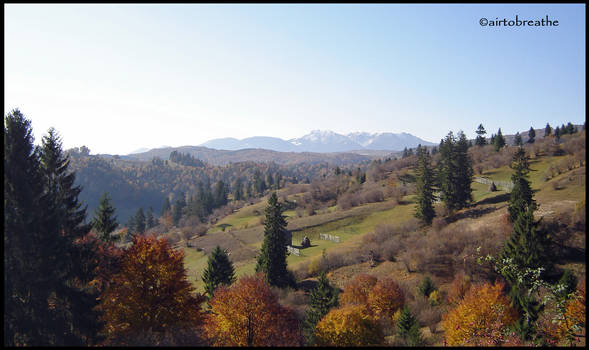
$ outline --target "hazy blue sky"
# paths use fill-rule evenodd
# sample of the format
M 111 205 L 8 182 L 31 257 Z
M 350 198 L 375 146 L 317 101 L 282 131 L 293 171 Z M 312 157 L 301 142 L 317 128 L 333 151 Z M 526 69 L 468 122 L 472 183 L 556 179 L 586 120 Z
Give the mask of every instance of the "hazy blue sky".
M 196 145 L 218 137 L 274 136 L 286 139 L 302 136 L 314 129 L 327 129 L 342 133 L 358 131 L 379 132 L 407 132 L 436 143 L 450 130 L 464 130 L 470 138 L 480 122 L 491 133 L 502 127 L 503 134 L 569 122 L 582 123 L 585 119 L 585 5 L 149 5 L 5 5 L 5 114 L 17 106 L 32 121 L 37 141 L 53 125 L 64 139 L 64 148 L 87 145 L 93 153 L 125 154 L 141 147 Z M 482 27 L 479 19 L 515 19 L 516 14 L 521 19 L 539 20 L 547 15 L 560 23 L 555 27 Z

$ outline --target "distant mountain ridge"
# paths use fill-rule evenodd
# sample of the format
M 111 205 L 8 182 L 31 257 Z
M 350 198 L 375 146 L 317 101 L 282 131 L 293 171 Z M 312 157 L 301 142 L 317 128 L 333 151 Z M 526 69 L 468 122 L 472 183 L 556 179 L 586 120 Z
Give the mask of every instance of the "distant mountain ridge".
M 223 138 L 210 140 L 198 146 L 222 150 L 230 150 L 232 151 L 246 149 L 264 149 L 282 152 L 307 152 L 324 153 L 343 152 L 367 150 L 390 151 L 402 151 L 405 147 L 413 148 L 420 144 L 424 146 L 432 146 L 436 144 L 424 140 L 408 133 L 402 133 L 398 134 L 386 132 L 380 133 L 354 132 L 346 135 L 340 134 L 327 130 L 313 130 L 308 134 L 301 137 L 288 140 L 284 140 L 276 137 L 265 137 L 259 136 L 247 138 L 240 140 L 233 138 Z

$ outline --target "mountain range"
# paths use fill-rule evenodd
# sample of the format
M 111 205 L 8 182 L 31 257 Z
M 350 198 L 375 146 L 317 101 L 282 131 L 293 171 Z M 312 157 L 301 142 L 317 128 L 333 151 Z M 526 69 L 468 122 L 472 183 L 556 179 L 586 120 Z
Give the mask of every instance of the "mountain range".
M 433 146 L 434 144 L 407 133 L 402 133 L 398 134 L 385 132 L 379 133 L 356 132 L 345 135 L 336 133 L 328 130 L 314 130 L 308 134 L 301 137 L 288 140 L 284 140 L 279 138 L 259 136 L 247 138 L 240 140 L 233 138 L 221 138 L 208 141 L 200 145 L 204 147 L 221 150 L 264 149 L 282 152 L 311 152 L 320 153 L 343 152 L 366 150 L 397 151 L 402 151 L 405 147 L 413 148 L 420 144 L 424 146 Z

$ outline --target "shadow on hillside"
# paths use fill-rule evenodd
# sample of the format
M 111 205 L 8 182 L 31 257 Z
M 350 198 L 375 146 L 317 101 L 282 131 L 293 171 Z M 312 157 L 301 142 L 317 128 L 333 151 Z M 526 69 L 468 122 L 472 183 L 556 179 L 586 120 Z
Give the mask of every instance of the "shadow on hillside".
M 510 193 L 504 193 L 493 197 L 486 198 L 477 202 L 476 204 L 478 205 L 491 204 L 496 204 L 502 202 L 508 201 L 510 197 Z
M 306 248 L 301 245 L 293 245 L 295 244 L 291 245 L 294 249 L 295 248 L 302 250 L 304 249 L 319 246 L 316 244 L 310 244 L 310 246 L 306 247 Z
M 483 215 L 486 215 L 498 209 L 494 207 L 489 207 L 487 208 L 475 208 L 461 212 L 447 218 L 446 217 L 446 221 L 448 224 L 462 219 L 469 218 L 477 218 Z

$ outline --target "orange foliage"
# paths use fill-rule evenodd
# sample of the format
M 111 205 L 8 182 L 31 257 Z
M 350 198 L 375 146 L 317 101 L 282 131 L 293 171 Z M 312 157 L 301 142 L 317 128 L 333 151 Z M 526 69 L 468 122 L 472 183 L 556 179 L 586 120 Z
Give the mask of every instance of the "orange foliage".
M 377 278 L 371 275 L 365 274 L 358 274 L 345 286 L 344 291 L 340 296 L 339 301 L 341 305 L 348 305 L 350 304 L 363 305 L 367 304 L 369 291 L 374 287 L 377 282 Z
M 339 308 L 333 309 L 317 324 L 315 334 L 317 341 L 317 345 L 324 346 L 349 346 L 378 345 L 384 343 L 384 336 L 379 322 L 372 317 L 366 306 L 358 305 L 348 305 Z
M 278 303 L 278 299 L 264 280 L 261 274 L 255 276 L 243 277 L 230 287 L 219 287 L 210 302 L 211 312 L 205 323 L 205 331 L 214 346 L 296 346 L 300 344 L 298 320 L 293 310 L 282 306 Z
M 567 302 L 563 321 L 560 325 L 559 333 L 562 337 L 569 336 L 573 339 L 576 339 L 578 335 L 585 335 L 586 331 L 585 332 L 586 323 L 585 325 L 586 315 L 585 281 L 583 280 L 578 283 L 576 294 Z
M 98 306 L 104 313 L 102 318 L 105 323 L 105 332 L 107 336 L 107 343 L 123 345 L 133 343 L 134 339 L 142 337 L 147 333 L 168 336 L 171 330 L 177 331 L 186 329 L 193 330 L 202 323 L 201 304 L 204 300 L 203 295 L 192 296 L 193 288 L 186 278 L 186 271 L 183 264 L 183 252 L 172 249 L 164 238 L 158 239 L 153 236 L 149 237 L 138 236 L 133 238 L 133 245 L 123 253 L 120 265 L 120 270 L 112 276 L 110 285 L 102 295 L 102 303 Z
M 458 305 L 448 313 L 443 316 L 442 326 L 445 331 L 447 344 L 453 346 L 476 345 L 474 346 L 489 345 L 499 345 L 503 340 L 503 333 L 505 326 L 513 324 L 517 319 L 518 315 L 516 310 L 510 304 L 509 298 L 504 294 L 503 289 L 504 285 L 500 283 L 492 285 L 488 282 L 481 285 L 472 286 Z
M 377 281 L 377 282 L 368 294 L 367 301 L 368 306 L 376 317 L 385 317 L 390 319 L 394 313 L 404 305 L 405 298 L 403 292 L 398 284 L 393 280 L 389 278 L 384 278 Z
M 447 295 L 447 299 L 450 304 L 458 304 L 463 299 L 465 295 L 468 291 L 470 289 L 471 285 L 470 277 L 462 273 L 455 276 L 449 288 Z

